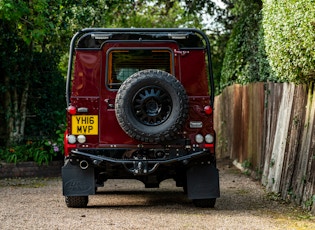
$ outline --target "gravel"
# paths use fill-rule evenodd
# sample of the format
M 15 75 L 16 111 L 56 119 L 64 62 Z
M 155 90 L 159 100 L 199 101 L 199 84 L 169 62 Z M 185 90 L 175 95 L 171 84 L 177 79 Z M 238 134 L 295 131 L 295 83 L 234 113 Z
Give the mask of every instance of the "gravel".
M 162 182 L 159 189 L 145 189 L 142 183 L 135 180 L 110 180 L 106 182 L 104 188 L 100 188 L 98 194 L 90 197 L 88 208 L 82 209 L 67 208 L 62 195 L 62 184 L 60 178 L 39 178 L 17 179 L 6 179 L 0 180 L 0 229 L 126 229 L 252 229 L 315 229 L 315 221 L 314 217 L 295 206 L 278 200 L 277 195 L 267 194 L 260 184 L 243 174 L 228 162 L 219 162 L 221 194 L 214 209 L 204 209 L 194 207 L 191 201 L 187 199 L 181 188 L 176 188 L 173 179 Z

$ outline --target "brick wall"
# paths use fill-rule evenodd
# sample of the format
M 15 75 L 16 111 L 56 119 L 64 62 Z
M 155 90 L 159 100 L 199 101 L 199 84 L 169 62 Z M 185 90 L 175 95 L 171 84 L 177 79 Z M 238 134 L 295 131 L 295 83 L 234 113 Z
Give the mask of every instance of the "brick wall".
M 52 162 L 47 165 L 40 165 L 40 167 L 37 163 L 33 162 L 24 162 L 15 164 L 13 163 L 8 163 L 0 162 L 0 178 L 5 178 L 26 177 L 56 177 L 61 175 L 61 168 L 63 164 L 63 161 L 56 161 Z

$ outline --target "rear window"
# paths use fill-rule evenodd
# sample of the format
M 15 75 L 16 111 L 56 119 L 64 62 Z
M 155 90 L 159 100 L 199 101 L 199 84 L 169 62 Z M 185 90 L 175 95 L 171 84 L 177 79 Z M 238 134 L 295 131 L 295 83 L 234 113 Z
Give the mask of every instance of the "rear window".
M 162 50 L 140 49 L 135 49 L 125 50 L 127 49 L 120 50 L 114 49 L 109 52 L 107 58 L 108 62 L 107 83 L 107 87 L 111 89 L 118 89 L 122 83 L 130 76 L 135 73 L 141 70 L 148 69 L 157 69 L 165 71 L 172 74 L 172 56 L 170 50 Z

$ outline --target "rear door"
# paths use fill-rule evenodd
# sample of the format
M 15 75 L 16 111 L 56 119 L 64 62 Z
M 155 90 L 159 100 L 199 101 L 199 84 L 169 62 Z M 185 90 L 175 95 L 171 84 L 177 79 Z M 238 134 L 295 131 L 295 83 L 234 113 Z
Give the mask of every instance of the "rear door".
M 120 127 L 117 121 L 115 113 L 115 98 L 120 85 L 131 75 L 141 70 L 148 69 L 159 69 L 171 73 L 172 75 L 176 75 L 176 64 L 178 61 L 176 55 L 174 55 L 174 50 L 179 49 L 175 43 L 165 43 L 159 42 L 157 45 L 151 42 L 145 43 L 129 43 L 131 42 L 119 44 L 115 43 L 108 43 L 103 46 L 103 75 L 101 84 L 100 113 L 100 143 L 104 145 L 109 145 L 109 147 L 126 147 L 126 145 L 133 145 L 138 143 L 129 137 Z

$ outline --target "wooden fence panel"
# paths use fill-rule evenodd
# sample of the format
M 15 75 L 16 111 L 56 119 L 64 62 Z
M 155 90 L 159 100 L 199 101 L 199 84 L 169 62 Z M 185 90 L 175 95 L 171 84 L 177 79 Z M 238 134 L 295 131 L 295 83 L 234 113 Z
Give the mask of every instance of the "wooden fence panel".
M 247 146 L 247 159 L 251 162 L 252 168 L 258 172 L 261 171 L 262 164 L 261 159 L 262 147 L 263 143 L 263 139 L 262 132 L 263 134 L 264 117 L 264 83 L 256 83 L 248 85 L 248 92 L 247 96 L 248 106 L 248 111 L 249 115 L 248 120 L 243 121 L 248 123 L 248 136 L 244 144 L 248 145 Z
M 226 88 L 222 94 L 216 97 L 214 107 L 214 127 L 216 131 L 216 150 L 217 156 L 222 158 L 227 157 L 237 157 L 242 151 L 242 145 L 240 144 L 242 140 L 240 136 L 240 131 L 241 127 L 240 120 L 241 122 L 242 100 L 242 91 L 240 85 L 235 85 Z M 235 114 L 232 117 L 231 114 Z
M 315 214 L 315 138 L 315 89 L 311 86 L 275 83 L 255 83 L 244 86 L 234 85 L 226 88 L 220 96 L 216 97 L 215 108 L 215 127 L 217 134 L 217 153 L 222 157 L 228 156 L 241 162 L 247 160 L 251 162 L 254 170 L 262 170 L 261 182 L 266 186 L 269 191 L 281 194 L 281 197 L 285 199 L 289 198 L 294 200 L 299 204 L 310 210 Z
M 230 104 L 231 100 L 227 100 L 228 96 L 227 94 L 228 88 L 221 95 L 217 96 L 216 97 L 214 107 L 214 127 L 216 131 L 216 154 L 218 158 L 225 158 L 230 156 L 230 152 L 231 146 L 230 147 L 231 142 L 229 139 L 230 135 L 228 135 L 226 126 L 229 122 L 228 121 L 229 113 L 231 113 L 231 106 Z
M 302 195 L 302 204 L 304 208 L 311 209 L 314 214 L 315 214 L 315 151 L 315 132 L 314 119 L 314 115 L 311 119 L 313 120 L 312 131 L 309 151 L 308 154 L 308 159 L 304 161 L 307 161 L 307 167 L 305 173 L 304 189 Z M 315 104 L 314 106 L 314 101 L 313 102 L 313 111 L 314 113 Z M 314 100 L 315 98 L 313 96 L 313 100 Z M 307 157 L 306 155 L 305 158 Z
M 295 86 L 295 89 L 293 99 L 293 105 L 291 114 L 289 132 L 288 130 L 287 144 L 283 164 L 282 179 L 281 177 L 280 186 L 281 196 L 285 199 L 292 197 L 292 180 L 296 163 L 301 140 L 302 131 L 304 123 L 305 115 L 305 109 L 307 98 L 304 96 L 307 95 L 307 88 L 305 85 Z
M 283 97 L 282 97 L 278 114 L 277 125 L 276 129 L 274 142 L 272 150 L 270 167 L 268 177 L 267 185 L 267 189 L 273 192 L 278 193 L 280 188 L 280 183 L 284 157 L 287 140 L 289 125 L 290 118 L 293 102 L 294 84 L 284 84 L 283 93 Z
M 277 124 L 277 121 L 283 89 L 282 84 L 277 84 L 267 83 L 265 87 L 265 111 L 264 116 L 265 116 L 264 120 L 265 128 L 264 136 L 265 142 L 264 140 L 265 145 L 263 149 L 264 149 L 264 165 L 262 175 L 262 184 L 266 186 L 268 182 L 268 178 L 270 166 L 274 163 L 271 160 L 272 152 L 274 143 Z
M 237 156 L 233 158 L 240 160 L 240 162 L 249 161 L 250 154 L 249 153 L 247 142 L 246 142 L 249 137 L 249 122 L 250 113 L 248 103 L 249 105 L 249 85 L 245 85 L 247 86 L 242 86 L 238 88 L 240 92 L 239 91 L 239 95 L 242 97 L 239 99 L 241 103 L 240 108 L 241 109 L 239 114 L 234 121 L 236 126 L 238 127 L 237 134 L 239 138 L 239 143 L 234 143 L 237 145 L 241 145 L 236 153 L 237 153 Z
M 225 130 L 224 126 L 225 118 L 224 114 L 225 110 L 223 107 L 225 105 L 222 103 L 224 95 L 220 94 L 221 95 L 216 96 L 214 106 L 214 128 L 216 132 L 216 152 L 217 158 L 224 158 L 228 156 L 229 156 L 228 153 L 226 143 L 227 145 L 227 140 L 222 138 L 226 138 Z
M 312 180 L 312 177 L 314 177 L 314 172 L 311 172 L 312 165 L 309 164 L 312 163 L 313 152 L 310 151 L 313 145 L 312 138 L 314 132 L 315 100 L 315 95 L 312 89 L 309 87 L 308 93 L 308 97 L 306 109 L 306 114 L 303 128 L 303 132 L 301 142 L 301 146 L 300 150 L 298 154 L 298 159 L 295 170 L 295 174 L 293 178 L 293 192 L 295 200 L 298 203 L 304 202 L 310 198 L 309 196 L 308 199 L 304 193 L 305 187 L 310 181 L 306 179 Z M 308 185 L 308 189 L 309 189 L 308 193 L 313 190 L 314 182 L 312 186 Z
M 243 151 L 243 147 L 242 142 L 243 144 L 242 127 L 242 97 L 243 93 L 242 86 L 240 85 L 235 85 L 233 90 L 229 91 L 231 92 L 230 97 L 232 97 L 232 113 L 228 114 L 229 118 L 230 116 L 233 113 L 236 114 L 229 119 L 231 123 L 231 126 L 227 123 L 228 130 L 230 131 L 229 133 L 231 137 L 230 138 L 232 145 L 231 144 L 232 149 L 230 149 L 230 156 L 233 158 L 237 158 L 241 155 Z

